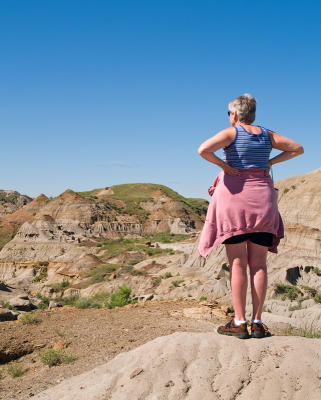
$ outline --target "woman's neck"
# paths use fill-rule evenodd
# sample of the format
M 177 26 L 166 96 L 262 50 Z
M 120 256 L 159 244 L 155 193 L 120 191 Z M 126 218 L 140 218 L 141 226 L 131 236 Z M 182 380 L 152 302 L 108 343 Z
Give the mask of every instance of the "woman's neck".
M 240 125 L 251 126 L 251 124 L 243 122 L 238 121 L 237 120 L 236 125 Z

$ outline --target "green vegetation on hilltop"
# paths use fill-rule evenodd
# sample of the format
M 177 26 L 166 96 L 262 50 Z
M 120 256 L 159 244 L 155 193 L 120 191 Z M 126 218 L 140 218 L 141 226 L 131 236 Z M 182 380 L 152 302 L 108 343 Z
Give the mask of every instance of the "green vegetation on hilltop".
M 207 207 L 207 201 L 203 199 L 191 198 L 186 198 L 175 191 L 166 186 L 158 184 L 146 183 L 135 183 L 131 184 L 127 184 L 110 186 L 114 193 L 111 197 L 124 201 L 125 203 L 129 205 L 135 202 L 151 201 L 155 200 L 151 197 L 151 193 L 157 190 L 161 191 L 167 196 L 179 202 L 183 203 L 194 212 L 200 215 L 206 211 Z
M 8 194 L 4 192 L 0 192 L 0 202 L 9 203 L 16 203 L 14 202 L 18 199 L 19 195 L 18 193 L 13 193 L 8 195 Z
M 77 193 L 82 196 L 85 197 L 89 197 L 93 196 L 101 190 L 103 189 L 94 189 L 90 191 L 76 192 Z
M 199 215 L 205 214 L 209 203 L 205 199 L 197 198 L 186 198 L 168 187 L 163 185 L 150 183 L 132 183 L 126 184 L 114 185 L 109 188 L 115 193 L 110 195 L 111 198 L 123 201 L 126 205 L 126 210 L 122 211 L 132 215 L 137 215 L 143 223 L 148 218 L 149 212 L 143 209 L 140 205 L 141 202 L 154 201 L 154 199 L 151 195 L 154 191 L 158 190 L 164 193 L 168 197 L 184 204 L 191 211 Z M 95 198 L 95 195 L 102 189 L 96 189 L 89 191 L 79 192 L 77 193 L 84 197 Z

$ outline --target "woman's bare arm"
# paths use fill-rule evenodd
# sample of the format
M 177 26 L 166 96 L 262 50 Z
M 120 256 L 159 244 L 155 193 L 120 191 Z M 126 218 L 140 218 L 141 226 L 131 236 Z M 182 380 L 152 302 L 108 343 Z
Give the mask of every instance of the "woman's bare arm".
M 233 141 L 235 133 L 235 129 L 232 127 L 223 130 L 219 132 L 214 136 L 208 139 L 200 145 L 198 149 L 198 153 L 206 160 L 215 164 L 222 168 L 227 174 L 232 175 L 240 175 L 240 171 L 230 166 L 214 154 L 214 152 L 220 149 L 229 145 Z
M 273 165 L 277 163 L 283 162 L 304 153 L 304 149 L 302 145 L 286 137 L 280 135 L 274 131 L 268 130 L 273 148 L 280 150 L 283 150 L 283 152 L 269 160 L 269 165 Z

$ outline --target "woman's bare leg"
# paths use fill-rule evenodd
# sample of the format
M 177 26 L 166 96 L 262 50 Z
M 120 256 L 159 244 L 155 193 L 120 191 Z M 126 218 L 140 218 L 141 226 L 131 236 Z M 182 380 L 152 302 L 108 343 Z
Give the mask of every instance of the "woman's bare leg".
M 255 319 L 261 319 L 261 314 L 266 294 L 267 286 L 267 267 L 266 263 L 267 255 L 268 248 L 254 243 L 248 240 L 247 242 L 248 264 L 249 264 L 250 272 L 251 289 L 253 309 L 252 318 Z
M 236 244 L 225 244 L 227 257 L 228 257 L 230 268 L 230 281 L 232 293 L 233 305 L 235 313 L 235 318 L 239 320 L 245 320 L 246 295 L 247 289 L 247 265 L 248 261 L 246 240 L 244 242 Z

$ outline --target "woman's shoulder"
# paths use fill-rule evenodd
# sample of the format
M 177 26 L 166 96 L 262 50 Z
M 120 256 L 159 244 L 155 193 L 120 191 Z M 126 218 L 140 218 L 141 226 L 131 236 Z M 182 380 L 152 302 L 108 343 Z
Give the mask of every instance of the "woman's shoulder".
M 228 144 L 225 147 L 224 145 L 224 149 L 228 148 L 231 144 L 235 142 L 237 132 L 237 128 L 235 126 L 231 126 L 229 127 L 224 129 L 223 131 L 225 135 L 229 140 Z

